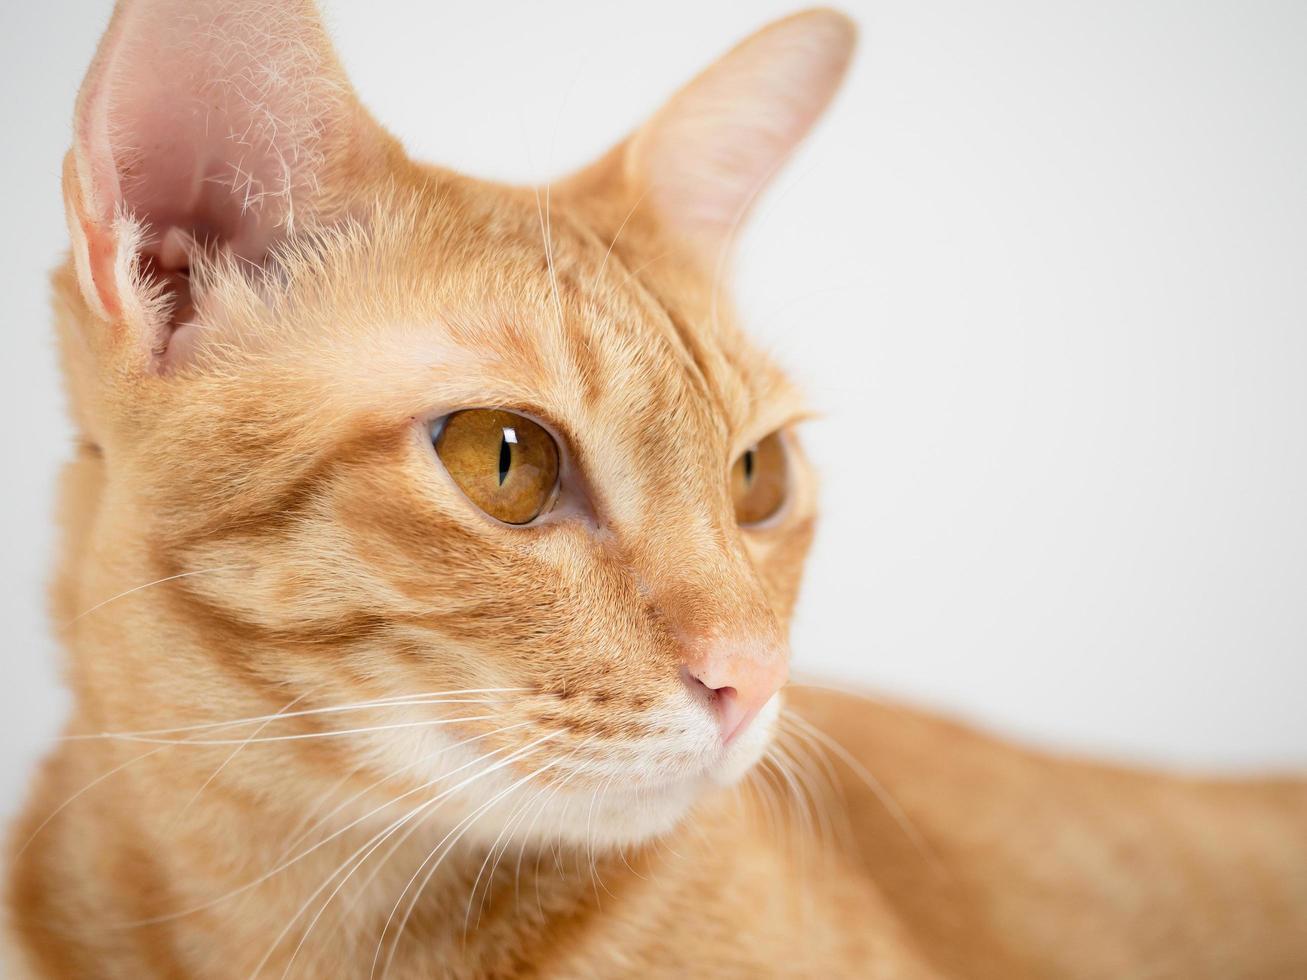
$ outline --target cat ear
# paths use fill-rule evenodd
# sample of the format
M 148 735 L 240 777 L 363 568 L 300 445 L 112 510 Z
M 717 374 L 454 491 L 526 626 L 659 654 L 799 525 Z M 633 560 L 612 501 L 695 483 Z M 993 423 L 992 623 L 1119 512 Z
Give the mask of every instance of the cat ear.
M 797 14 L 771 24 L 745 40 L 684 87 L 632 137 L 625 156 L 628 180 L 649 197 L 661 223 L 692 246 L 705 261 L 719 262 L 755 198 L 820 116 L 838 88 L 851 57 L 857 32 L 852 20 L 835 11 L 820 9 Z
M 245 262 L 259 263 L 304 220 L 331 205 L 331 189 L 374 127 L 354 98 L 311 0 L 120 0 L 76 101 L 74 146 L 65 161 L 64 192 L 78 283 L 91 312 L 126 332 L 156 369 L 179 362 L 189 344 L 183 333 L 190 314 L 189 263 L 195 248 L 225 252 Z

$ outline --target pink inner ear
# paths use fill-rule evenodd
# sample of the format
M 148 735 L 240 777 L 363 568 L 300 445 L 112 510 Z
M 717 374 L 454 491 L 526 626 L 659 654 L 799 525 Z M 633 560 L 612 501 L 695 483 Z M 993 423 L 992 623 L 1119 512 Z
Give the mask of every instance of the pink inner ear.
M 276 145 L 243 142 L 240 134 L 250 132 L 251 121 L 244 106 L 206 105 L 194 96 L 134 94 L 116 108 L 132 120 L 132 143 L 115 152 L 123 207 L 150 229 L 150 248 L 164 269 L 185 266 L 189 240 L 223 245 L 245 259 L 260 259 L 284 220 L 286 204 L 293 190 L 286 168 L 280 165 Z
M 77 159 L 90 221 L 103 229 L 112 229 L 115 215 L 123 211 L 141 225 L 141 267 L 175 293 L 174 323 L 189 314 L 184 278 L 194 244 L 228 250 L 241 259 L 258 263 L 288 230 L 297 208 L 315 187 L 322 158 L 319 146 L 327 118 L 339 105 L 343 88 L 324 36 L 309 4 L 260 0 L 127 0 L 119 9 L 85 83 L 78 107 Z

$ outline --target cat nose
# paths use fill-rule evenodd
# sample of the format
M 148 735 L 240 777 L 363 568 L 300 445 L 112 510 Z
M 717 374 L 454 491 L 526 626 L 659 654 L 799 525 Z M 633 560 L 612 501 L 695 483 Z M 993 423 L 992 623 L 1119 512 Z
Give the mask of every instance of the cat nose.
M 693 691 L 707 698 L 721 734 L 723 745 L 728 745 L 745 730 L 759 712 L 784 684 L 788 678 L 788 664 L 784 649 L 772 647 L 743 647 L 739 645 L 711 642 L 690 648 L 683 662 L 683 677 Z

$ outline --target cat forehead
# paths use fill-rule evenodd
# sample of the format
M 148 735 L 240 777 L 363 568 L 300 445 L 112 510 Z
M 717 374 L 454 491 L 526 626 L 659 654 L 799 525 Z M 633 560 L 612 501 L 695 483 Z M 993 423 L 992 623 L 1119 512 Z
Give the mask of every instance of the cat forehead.
M 379 209 L 352 233 L 328 236 L 314 253 L 289 257 L 286 301 L 256 314 L 281 319 L 276 331 L 291 350 L 277 354 L 307 377 L 315 377 L 348 403 L 394 415 L 488 404 L 536 410 L 561 425 L 593 425 L 604 419 L 660 427 L 664 421 L 717 434 L 729 441 L 756 439 L 803 413 L 802 399 L 781 370 L 739 331 L 725 304 L 698 304 L 666 295 L 649 271 L 660 259 L 605 239 L 563 203 L 537 201 L 531 192 L 446 186 Z M 266 323 L 249 332 L 267 335 Z

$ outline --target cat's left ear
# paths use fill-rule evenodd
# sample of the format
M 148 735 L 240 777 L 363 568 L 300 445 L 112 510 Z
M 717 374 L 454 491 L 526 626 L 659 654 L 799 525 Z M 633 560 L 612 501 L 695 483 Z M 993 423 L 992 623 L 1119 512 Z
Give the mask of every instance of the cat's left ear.
M 76 101 L 73 148 L 65 160 L 64 191 L 75 268 L 83 298 L 101 323 L 95 347 L 111 339 L 139 366 L 160 370 L 183 362 L 191 345 L 189 266 L 197 247 L 228 254 L 245 263 L 259 264 L 297 229 L 338 211 L 345 192 L 385 149 L 388 139 L 359 105 L 333 51 L 312 0 L 120 0 Z
M 852 56 L 857 31 L 850 18 L 829 9 L 812 9 L 775 22 L 743 41 L 684 87 L 632 137 L 624 152 L 627 183 L 649 200 L 662 228 L 690 246 L 704 262 L 720 262 L 756 197 L 819 118 L 837 90 Z

